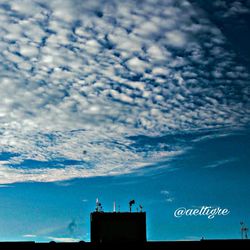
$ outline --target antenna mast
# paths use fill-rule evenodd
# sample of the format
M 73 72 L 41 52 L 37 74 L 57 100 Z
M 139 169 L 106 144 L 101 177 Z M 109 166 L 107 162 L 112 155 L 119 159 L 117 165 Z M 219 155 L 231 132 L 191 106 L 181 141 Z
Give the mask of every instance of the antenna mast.
M 130 212 L 132 212 L 132 205 L 135 204 L 135 200 L 131 200 L 129 203 Z
M 248 239 L 248 234 L 249 228 L 246 226 L 244 222 L 240 222 L 241 227 L 240 232 L 241 230 L 241 238 L 244 239 Z
M 98 212 L 103 212 L 102 206 L 101 203 L 100 203 L 98 198 L 96 198 L 96 206 L 95 211 Z

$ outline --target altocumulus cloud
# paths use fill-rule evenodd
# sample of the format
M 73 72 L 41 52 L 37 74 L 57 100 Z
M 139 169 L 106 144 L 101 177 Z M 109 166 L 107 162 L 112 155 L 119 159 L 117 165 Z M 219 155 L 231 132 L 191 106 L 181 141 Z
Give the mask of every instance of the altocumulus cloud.
M 119 0 L 63 1 L 16 0 L 10 1 L 1 0 L 0 5 L 0 127 L 1 139 L 0 184 L 27 181 L 57 181 L 81 177 L 123 174 L 156 162 L 173 157 L 185 151 L 186 147 L 156 145 L 153 150 L 138 150 L 131 139 L 143 135 L 158 137 L 183 131 L 198 131 L 202 129 L 219 129 L 227 127 L 234 128 L 245 126 L 249 121 L 249 73 L 243 66 L 237 63 L 235 53 L 230 50 L 226 39 L 218 28 L 212 24 L 202 11 L 185 0 L 178 1 L 168 0 L 123 1 Z M 232 11 L 248 11 L 247 7 L 236 5 L 231 6 Z M 217 1 L 217 5 L 222 4 L 226 1 Z

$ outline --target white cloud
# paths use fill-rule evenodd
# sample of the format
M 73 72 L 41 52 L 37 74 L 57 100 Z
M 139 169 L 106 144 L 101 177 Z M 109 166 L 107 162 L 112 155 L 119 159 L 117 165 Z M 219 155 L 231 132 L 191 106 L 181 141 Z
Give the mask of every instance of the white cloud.
M 221 160 L 216 162 L 208 165 L 204 166 L 204 168 L 215 168 L 220 167 L 229 163 L 236 161 L 236 159 L 232 158 L 233 159 Z
M 14 187 L 10 185 L 6 185 L 2 184 L 4 185 L 0 185 L 0 188 L 7 188 Z
M 165 195 L 169 195 L 171 193 L 167 190 L 163 190 L 162 189 L 161 194 Z
M 243 126 L 249 122 L 249 91 L 247 87 L 249 75 L 246 69 L 238 64 L 231 52 L 226 51 L 224 47 L 226 40 L 222 33 L 202 14 L 185 1 L 159 1 L 159 5 L 147 0 L 143 3 L 119 1 L 116 5 L 112 0 L 102 3 L 102 15 L 96 15 L 102 1 L 85 1 L 83 6 L 80 1 L 45 1 L 43 6 L 36 1 L 26 0 L 23 6 L 18 0 L 8 1 L 2 2 L 10 5 L 9 10 L 0 11 L 0 47 L 1 51 L 0 80 L 0 129 L 1 133 L 0 150 L 18 155 L 0 163 L 0 183 L 9 183 L 25 181 L 57 181 L 80 177 L 129 173 L 136 169 L 176 156 L 186 150 L 186 148 L 157 149 L 146 156 L 134 148 L 129 136 L 161 136 L 171 132 L 217 128 L 226 126 L 235 127 Z M 51 163 L 56 159 L 67 159 L 79 161 L 78 165 L 69 165 L 58 168 L 53 166 L 30 169 L 25 166 L 25 159 Z M 212 70 L 203 70 L 208 65 Z
M 152 59 L 153 60 L 167 60 L 172 59 L 170 58 L 171 54 L 171 53 L 164 49 L 159 47 L 160 46 L 152 45 L 148 48 L 148 51 L 147 51 L 149 55 Z
M 145 61 L 138 59 L 140 58 L 135 57 L 133 58 L 132 58 L 129 60 L 128 60 L 127 64 L 131 71 L 134 71 L 138 73 L 144 73 L 148 65 L 147 66 L 147 62 L 146 64 Z
M 54 237 L 50 236 L 52 237 L 48 237 L 49 240 L 57 242 L 78 242 L 82 240 L 78 238 L 63 237 Z
M 170 203 L 174 201 L 174 198 L 172 197 L 169 198 L 168 199 L 167 197 L 166 202 L 170 202 Z
M 170 71 L 169 69 L 162 67 L 154 67 L 152 71 L 153 74 L 156 75 L 165 75 L 167 77 L 169 75 Z
M 24 56 L 29 57 L 33 57 L 37 56 L 39 52 L 37 47 L 30 45 L 22 45 L 20 49 L 20 53 Z
M 238 1 L 234 1 L 231 5 L 229 11 L 224 14 L 224 17 L 228 17 L 237 15 L 241 14 L 245 14 L 250 12 L 249 8 L 245 7 L 242 3 Z
M 22 237 L 27 238 L 36 238 L 37 236 L 38 235 L 30 234 L 25 234 L 27 235 L 23 235 Z
M 164 201 L 168 202 L 169 203 L 173 202 L 175 200 L 174 197 L 171 196 L 171 192 L 167 190 L 163 190 L 160 192 L 164 197 Z
M 151 21 L 146 21 L 142 23 L 134 32 L 138 33 L 139 35 L 146 36 L 153 36 L 151 35 L 158 32 L 158 28 L 156 24 Z
M 184 33 L 180 31 L 176 30 L 172 31 L 170 31 L 165 34 L 167 41 L 168 44 L 174 47 L 182 47 L 186 45 L 187 44 L 187 40 Z

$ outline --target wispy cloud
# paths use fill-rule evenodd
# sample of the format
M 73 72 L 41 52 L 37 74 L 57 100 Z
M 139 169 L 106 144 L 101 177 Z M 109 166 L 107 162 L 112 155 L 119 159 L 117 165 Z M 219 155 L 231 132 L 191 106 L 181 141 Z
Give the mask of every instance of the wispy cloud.
M 169 157 L 174 157 L 180 152 L 185 152 L 185 148 L 158 148 L 147 155 L 133 148 L 129 137 L 143 135 L 160 137 L 165 134 L 183 131 L 245 126 L 249 121 L 249 72 L 236 61 L 234 53 L 226 49 L 227 41 L 221 32 L 202 12 L 187 1 L 122 1 L 79 1 L 64 1 L 52 0 L 43 2 L 27 0 L 21 2 L 2 0 L 0 6 L 0 80 L 0 130 L 1 134 L 0 151 L 18 154 L 0 163 L 0 184 L 27 181 L 58 181 L 72 178 L 121 174 L 126 173 Z M 27 167 L 26 159 L 48 163 L 48 167 Z M 79 161 L 80 165 L 63 164 L 64 159 Z M 62 166 L 53 166 L 53 160 Z
M 37 236 L 38 235 L 30 234 L 25 234 L 27 235 L 23 235 L 22 237 L 27 238 L 36 238 Z
M 164 196 L 164 201 L 169 202 L 170 202 L 170 203 L 174 201 L 174 197 L 172 195 L 170 191 L 166 190 L 162 190 L 160 193 Z
M 208 165 L 204 166 L 204 168 L 215 168 L 220 167 L 229 163 L 236 161 L 236 160 L 234 157 L 233 159 L 221 160 Z
M 236 17 L 240 15 L 241 14 L 249 14 L 250 12 L 250 5 L 249 1 L 241 1 L 237 0 L 231 1 L 219 0 L 215 0 L 217 1 L 214 1 L 213 5 L 219 9 L 221 13 L 223 13 L 222 17 L 227 18 L 232 17 Z
M 49 240 L 57 242 L 77 242 L 81 241 L 81 239 L 75 238 L 61 237 L 54 237 L 50 236 L 52 237 L 48 237 Z
M 0 188 L 10 188 L 15 186 L 10 185 L 6 185 L 2 184 L 1 183 Z
M 204 238 L 201 236 L 202 237 L 194 236 L 187 236 L 187 237 L 176 240 L 179 241 L 199 241 Z

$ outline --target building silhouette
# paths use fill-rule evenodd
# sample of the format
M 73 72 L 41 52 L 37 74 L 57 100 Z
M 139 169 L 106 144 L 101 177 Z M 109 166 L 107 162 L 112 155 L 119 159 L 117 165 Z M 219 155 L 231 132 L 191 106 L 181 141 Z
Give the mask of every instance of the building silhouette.
M 135 243 L 146 243 L 146 212 L 94 212 L 90 214 L 91 226 L 91 242 L 96 243 L 111 243 L 111 242 L 115 243 L 119 242 L 124 243 L 124 242 Z

